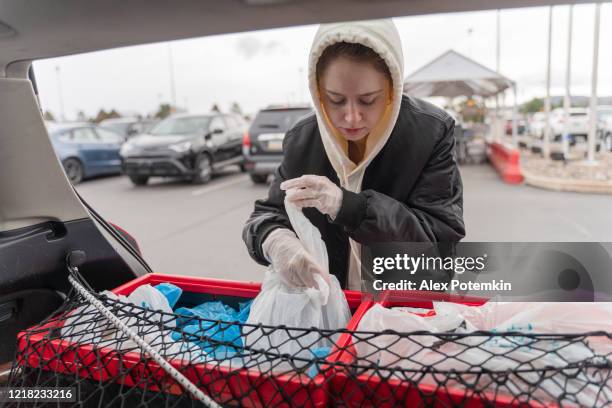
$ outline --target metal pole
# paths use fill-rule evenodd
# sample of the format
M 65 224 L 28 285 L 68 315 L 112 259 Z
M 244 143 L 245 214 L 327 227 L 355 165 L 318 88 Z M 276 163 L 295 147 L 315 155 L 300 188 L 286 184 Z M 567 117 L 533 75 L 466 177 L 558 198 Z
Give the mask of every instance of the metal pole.
M 468 56 L 471 58 L 473 58 L 472 51 L 472 38 L 473 28 L 469 27 L 467 32 L 468 36 Z
M 176 108 L 176 94 L 174 76 L 173 58 L 172 53 L 171 43 L 168 43 L 168 53 L 169 67 L 170 81 L 171 95 L 172 107 Z
M 66 120 L 65 115 L 63 99 L 62 88 L 61 82 L 60 67 L 56 65 L 55 70 L 57 75 L 58 93 L 60 108 L 60 115 L 61 121 L 65 121 Z
M 590 126 L 588 136 L 588 148 L 587 161 L 591 163 L 595 163 L 595 151 L 597 131 L 597 95 L 598 73 L 599 36 L 600 26 L 600 15 L 601 3 L 597 3 L 595 11 L 594 38 L 593 60 L 592 73 L 592 81 L 590 105 L 589 117 L 590 119 Z
M 500 11 L 501 10 L 497 9 L 496 14 L 496 72 L 499 73 L 500 69 Z M 499 118 L 500 114 L 499 104 L 499 92 L 495 96 L 495 122 L 494 120 L 495 128 L 495 139 L 499 141 L 503 138 L 501 134 L 504 130 L 500 131 L 500 122 Z
M 573 5 L 569 5 L 569 12 L 568 34 L 567 51 L 566 74 L 564 105 L 564 116 L 565 118 L 563 140 L 563 154 L 565 159 L 567 159 L 569 155 L 569 137 L 570 139 L 569 128 L 570 115 L 569 111 L 571 107 L 570 82 L 571 82 L 571 63 L 572 41 L 573 8 Z
M 496 49 L 496 72 L 499 73 L 500 69 L 500 9 L 497 9 L 496 18 Z
M 546 86 L 545 111 L 545 121 L 546 119 L 545 131 L 543 137 L 543 142 L 542 151 L 545 159 L 550 159 L 550 149 L 549 142 L 551 134 L 550 117 L 551 106 L 550 95 L 551 67 L 552 32 L 552 13 L 553 7 L 550 5 L 549 10 L 548 39 L 548 45 L 546 69 Z
M 518 112 L 517 91 L 517 87 L 515 82 L 512 87 L 513 91 L 514 103 L 513 107 L 512 122 L 512 144 L 514 147 L 518 147 L 518 141 L 517 118 Z

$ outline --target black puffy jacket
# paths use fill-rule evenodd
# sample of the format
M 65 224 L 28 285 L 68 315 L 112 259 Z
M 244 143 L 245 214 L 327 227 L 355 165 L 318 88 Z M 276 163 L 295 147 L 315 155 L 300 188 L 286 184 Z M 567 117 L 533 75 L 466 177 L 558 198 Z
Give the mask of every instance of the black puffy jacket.
M 365 246 L 370 243 L 395 241 L 410 242 L 458 242 L 464 235 L 462 184 L 454 153 L 454 120 L 445 111 L 419 99 L 403 96 L 397 121 L 387 143 L 366 169 L 360 194 L 344 190 L 341 209 L 333 222 L 314 208 L 304 208 L 304 214 L 320 231 L 328 251 L 330 272 L 336 275 L 342 286 L 346 288 L 349 253 L 348 237 Z M 312 114 L 303 119 L 287 132 L 283 144 L 284 158 L 276 173 L 267 198 L 256 201 L 254 210 L 243 229 L 243 239 L 252 258 L 260 264 L 268 264 L 262 252 L 262 244 L 268 234 L 275 228 L 291 228 L 284 206 L 285 192 L 278 187 L 283 181 L 307 174 L 326 176 L 339 186 L 339 180 L 327 157 L 318 128 L 316 117 Z

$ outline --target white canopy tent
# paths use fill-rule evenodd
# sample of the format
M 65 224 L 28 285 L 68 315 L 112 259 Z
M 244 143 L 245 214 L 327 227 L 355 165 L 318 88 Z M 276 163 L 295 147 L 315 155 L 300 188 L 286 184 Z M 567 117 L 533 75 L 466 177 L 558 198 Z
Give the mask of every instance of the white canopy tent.
M 512 87 L 514 94 L 513 125 L 512 141 L 515 146 L 517 133 L 516 120 L 517 113 L 516 96 L 516 86 L 515 82 L 477 62 L 453 50 L 449 50 L 408 76 L 404 82 L 404 93 L 418 97 L 432 97 L 436 96 L 452 98 L 460 96 L 480 96 L 486 98 L 493 97 Z

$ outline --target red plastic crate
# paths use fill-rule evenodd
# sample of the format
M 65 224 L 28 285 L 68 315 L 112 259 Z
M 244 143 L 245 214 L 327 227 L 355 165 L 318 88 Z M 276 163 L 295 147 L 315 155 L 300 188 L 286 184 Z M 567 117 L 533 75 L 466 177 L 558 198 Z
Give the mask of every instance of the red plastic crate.
M 355 360 L 356 352 L 352 345 L 353 341 L 351 333 L 345 333 L 340 337 L 337 350 L 331 354 L 328 360 L 335 363 L 335 369 L 326 372 L 329 383 L 329 389 L 333 396 L 333 400 L 347 407 L 367 406 L 384 407 L 404 406 L 408 407 L 423 406 L 445 407 L 452 406 L 461 406 L 467 408 L 490 406 L 490 401 L 495 401 L 495 407 L 512 407 L 535 406 L 532 404 L 520 403 L 510 396 L 485 393 L 487 400 L 483 401 L 477 394 L 471 395 L 462 389 L 446 388 L 443 392 L 430 384 L 420 384 L 417 388 L 408 382 L 397 379 L 383 379 L 377 376 L 365 374 L 355 377 L 348 377 L 341 364 L 352 364 Z M 426 316 L 436 314 L 433 310 L 433 301 L 445 301 L 464 304 L 471 306 L 480 306 L 486 303 L 486 299 L 470 297 L 463 297 L 436 292 L 421 292 L 417 291 L 403 292 L 390 291 L 383 294 L 380 300 L 369 299 L 365 298 L 358 309 L 354 314 L 348 326 L 348 330 L 357 330 L 359 324 L 367 311 L 377 303 L 387 307 L 409 307 L 431 309 L 431 311 L 421 315 Z M 424 400 L 423 395 L 434 395 L 431 399 Z
M 182 373 L 192 381 L 204 380 L 204 386 L 209 388 L 216 396 L 221 396 L 220 404 L 236 400 L 237 396 L 244 395 L 244 390 L 253 390 L 239 401 L 240 406 L 287 406 L 277 389 L 282 389 L 292 397 L 291 406 L 326 406 L 328 402 L 328 384 L 324 375 L 319 374 L 312 379 L 305 374 L 263 375 L 256 370 L 230 368 L 224 366 L 201 363 Z M 120 378 L 123 384 L 130 386 L 141 384 L 141 378 L 151 378 L 153 384 L 163 381 L 170 393 L 179 394 L 183 391 L 177 383 L 168 383 L 168 376 L 154 361 L 144 366 L 140 363 L 140 355 L 134 352 L 124 353 L 120 361 L 116 351 L 112 349 L 98 349 L 98 357 L 94 353 L 94 345 L 77 345 L 65 340 L 57 339 L 42 343 L 43 349 L 29 355 L 28 361 L 23 363 L 31 367 L 38 367 L 44 360 L 53 360 L 53 356 L 60 352 L 73 357 L 48 364 L 48 368 L 54 372 L 70 374 L 75 373 L 81 377 L 99 381 L 104 381 L 116 377 L 121 367 L 130 369 L 128 374 Z M 138 287 L 145 284 L 171 283 L 183 289 L 183 293 L 207 294 L 218 296 L 228 296 L 249 299 L 255 298 L 260 290 L 262 284 L 253 282 L 241 282 L 160 274 L 155 273 L 145 275 L 116 288 L 113 292 L 119 295 L 128 295 Z M 30 343 L 21 332 L 18 339 L 18 350 L 22 351 L 42 340 L 47 331 L 43 330 L 30 336 Z M 361 304 L 362 292 L 344 291 L 349 306 L 353 311 Z M 94 366 L 101 354 L 105 368 L 103 371 Z M 180 361 L 174 360 L 169 362 L 176 368 L 182 367 Z M 73 364 L 80 360 L 83 364 Z M 154 391 L 160 389 L 150 387 Z M 49 330 L 54 327 L 44 327 Z M 253 389 L 253 383 L 258 385 Z

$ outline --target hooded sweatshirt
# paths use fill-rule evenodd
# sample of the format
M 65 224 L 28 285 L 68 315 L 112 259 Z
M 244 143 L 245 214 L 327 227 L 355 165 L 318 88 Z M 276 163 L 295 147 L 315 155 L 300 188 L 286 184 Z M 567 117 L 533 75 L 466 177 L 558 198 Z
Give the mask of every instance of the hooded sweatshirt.
M 277 169 L 267 197 L 256 201 L 252 212 L 243 229 L 243 239 L 252 258 L 261 265 L 269 265 L 261 245 L 275 228 L 293 229 L 284 207 L 285 192 L 279 188 L 283 181 L 309 174 L 324 176 L 341 188 L 343 196 L 340 210 L 333 220 L 313 208 L 304 208 L 303 213 L 319 230 L 327 248 L 329 260 L 329 271 L 337 276 L 343 288 L 359 289 L 362 277 L 366 282 L 372 277 L 372 271 L 365 267 L 360 272 L 360 251 L 365 247 L 372 249 L 385 242 L 432 242 L 455 243 L 464 236 L 462 184 L 454 154 L 454 120 L 443 110 L 427 102 L 402 94 L 403 61 L 399 36 L 392 22 L 386 20 L 322 25 L 314 40 L 310 59 L 309 82 L 316 113 L 304 117 L 287 132 L 283 141 L 283 161 Z M 326 47 L 338 41 L 357 42 L 374 49 L 387 63 L 392 79 L 392 100 L 383 118 L 367 136 L 365 156 L 356 164 L 349 159 L 346 142 L 326 119 L 319 97 L 315 70 L 317 61 Z
M 400 108 L 403 89 L 403 54 L 399 34 L 392 20 L 386 19 L 321 25 L 314 38 L 310 53 L 308 72 L 309 87 L 325 152 L 343 188 L 354 193 L 360 193 L 364 174 L 369 165 L 387 142 L 395 125 Z M 347 142 L 329 120 L 321 100 L 316 73 L 317 62 L 326 48 L 338 42 L 357 43 L 373 49 L 385 62 L 390 72 L 392 81 L 391 96 L 391 104 L 387 106 L 382 118 L 367 137 L 364 156 L 360 162 L 356 164 L 349 158 Z M 350 238 L 349 242 L 351 250 L 349 263 L 348 284 L 349 289 L 359 290 L 361 286 L 360 245 Z

